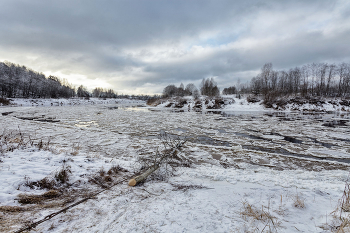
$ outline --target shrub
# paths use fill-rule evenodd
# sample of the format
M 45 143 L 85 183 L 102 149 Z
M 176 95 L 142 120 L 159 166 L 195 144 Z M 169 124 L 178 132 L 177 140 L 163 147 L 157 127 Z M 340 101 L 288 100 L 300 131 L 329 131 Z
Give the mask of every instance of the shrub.
M 63 184 L 68 182 L 69 180 L 69 176 L 70 176 L 69 174 L 71 173 L 70 166 L 67 166 L 63 165 L 61 170 L 56 173 L 55 176 L 56 181 L 61 183 Z
M 197 109 L 201 109 L 202 107 L 202 102 L 199 100 L 198 99 L 195 103 L 195 104 L 194 108 Z
M 156 106 L 160 104 L 159 98 L 150 98 L 152 99 L 148 99 L 146 103 L 148 105 L 152 106 Z
M 254 222 L 255 220 L 258 224 L 260 223 L 263 227 L 262 231 L 259 230 L 259 232 L 278 232 L 278 228 L 282 227 L 281 226 L 281 222 L 274 216 L 269 212 L 269 208 L 267 208 L 267 210 L 262 207 L 261 209 L 257 208 L 250 204 L 246 201 L 243 201 L 243 207 L 241 212 L 240 213 L 244 220 L 246 220 L 250 219 Z M 264 231 L 264 229 L 268 229 L 268 231 Z
M 253 103 L 260 102 L 260 99 L 258 97 L 249 95 L 247 98 L 247 100 L 249 103 Z
M 26 177 L 25 176 L 26 181 L 24 185 L 32 189 L 34 189 L 36 187 L 40 189 L 46 189 L 51 190 L 49 189 L 54 189 L 57 185 L 55 181 L 56 180 L 50 179 L 47 177 L 43 178 L 42 180 L 36 181 L 28 181 L 30 180 Z
M 48 199 L 52 199 L 60 196 L 61 195 L 59 191 L 55 190 L 50 190 L 41 195 L 36 195 L 32 194 L 32 195 L 23 194 L 19 194 L 18 197 L 18 202 L 22 204 L 38 204 Z
M 172 106 L 174 103 L 171 102 L 164 107 L 167 107 L 168 108 Z
M 223 98 L 216 98 L 215 100 L 215 104 L 218 104 L 223 105 L 224 103 L 224 102 Z
M 264 106 L 268 108 L 272 108 L 276 101 L 277 101 L 278 95 L 277 93 L 266 93 L 268 94 L 264 95 L 264 99 L 263 102 Z
M 174 107 L 177 108 L 183 108 L 186 103 L 187 105 L 187 100 L 185 99 L 179 99 L 177 103 L 177 105 L 176 103 Z
M 302 209 L 305 208 L 305 204 L 303 198 L 302 200 L 298 194 L 297 194 L 295 198 L 294 199 L 294 204 L 293 202 L 294 207 Z
M 0 105 L 9 105 L 10 103 L 10 101 L 8 99 L 0 97 Z
M 288 100 L 287 99 L 283 97 L 279 97 L 279 94 L 276 92 L 272 92 L 270 93 L 269 93 L 264 96 L 264 100 L 263 102 L 264 106 L 268 108 L 272 108 L 279 109 L 279 108 L 284 109 L 287 104 L 288 104 Z M 296 96 L 295 101 L 298 101 L 298 103 L 302 103 L 302 101 L 298 96 L 297 98 Z
M 341 102 L 338 103 L 344 106 L 349 106 L 350 108 L 350 100 L 343 99 Z

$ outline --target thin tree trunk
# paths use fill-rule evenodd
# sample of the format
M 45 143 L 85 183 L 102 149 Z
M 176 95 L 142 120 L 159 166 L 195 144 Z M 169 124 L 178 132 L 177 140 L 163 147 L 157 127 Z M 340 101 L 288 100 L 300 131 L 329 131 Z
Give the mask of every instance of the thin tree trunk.
M 159 168 L 159 164 L 158 164 L 156 165 L 155 165 L 146 170 L 144 173 L 131 179 L 130 180 L 128 184 L 130 185 L 128 186 L 134 186 L 139 183 L 146 179 L 147 177 Z

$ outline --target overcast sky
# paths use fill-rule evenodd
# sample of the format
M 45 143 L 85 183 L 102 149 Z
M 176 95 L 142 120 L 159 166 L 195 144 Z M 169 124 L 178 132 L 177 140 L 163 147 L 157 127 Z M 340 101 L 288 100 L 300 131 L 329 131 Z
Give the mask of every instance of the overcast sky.
M 350 62 L 350 0 L 320 0 L 261 1 L 205 0 L 101 0 L 97 1 L 83 0 L 79 1 L 69 0 L 54 1 L 50 0 L 0 0 L 0 61 L 8 61 L 26 66 L 47 75 L 52 74 L 65 79 L 75 85 L 83 84 L 91 89 L 95 87 L 114 88 L 118 93 L 141 94 L 161 93 L 167 84 L 193 83 L 198 86 L 203 78 L 214 77 L 221 88 L 236 84 L 239 79 L 242 84 L 249 81 L 265 63 L 272 62 L 275 69 L 286 69 L 312 62 Z

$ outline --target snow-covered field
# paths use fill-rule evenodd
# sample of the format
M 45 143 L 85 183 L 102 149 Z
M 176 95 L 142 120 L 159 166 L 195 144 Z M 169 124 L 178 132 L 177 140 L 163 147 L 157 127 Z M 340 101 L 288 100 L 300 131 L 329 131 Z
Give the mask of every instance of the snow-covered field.
M 227 109 L 226 113 L 186 112 L 163 111 L 163 107 L 153 108 L 138 107 L 145 103 L 128 100 L 114 100 L 102 102 L 91 101 L 78 104 L 52 104 L 48 101 L 33 107 L 25 101 L 18 101 L 18 107 L 0 107 L 0 125 L 3 135 L 11 133 L 37 143 L 41 140 L 49 145 L 46 150 L 32 146 L 3 153 L 0 159 L 0 231 L 11 232 L 23 227 L 25 223 L 39 220 L 51 213 L 61 209 L 66 205 L 54 205 L 50 207 L 36 204 L 20 204 L 17 199 L 19 194 L 42 194 L 49 190 L 32 189 L 25 184 L 48 177 L 54 177 L 63 166 L 70 167 L 70 190 L 77 192 L 81 190 L 98 191 L 101 187 L 89 181 L 103 170 L 107 171 L 115 165 L 128 170 L 112 177 L 117 181 L 123 182 L 56 217 L 37 226 L 33 231 L 42 232 L 323 232 L 331 232 L 337 224 L 333 218 L 333 212 L 343 194 L 344 186 L 349 174 L 350 152 L 350 134 L 349 115 L 345 113 L 311 115 L 289 112 L 252 111 L 251 107 L 244 109 Z M 139 186 L 128 187 L 128 179 L 142 166 L 137 162 L 139 157 L 153 155 L 163 142 L 157 136 L 164 131 L 169 134 L 189 138 L 181 153 L 192 161 L 191 167 L 179 167 L 175 175 L 164 180 L 151 179 Z M 10 212 L 1 207 L 10 206 L 30 207 L 22 211 Z M 16 144 L 16 137 L 10 143 Z M 75 201 L 84 197 L 79 195 Z

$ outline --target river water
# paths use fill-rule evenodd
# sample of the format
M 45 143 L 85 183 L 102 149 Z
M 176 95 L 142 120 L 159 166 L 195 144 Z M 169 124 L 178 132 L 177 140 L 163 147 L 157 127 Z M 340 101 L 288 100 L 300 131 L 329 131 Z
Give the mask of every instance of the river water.
M 150 153 L 163 142 L 159 137 L 162 133 L 167 133 L 170 137 L 188 140 L 187 145 L 187 156 L 195 158 L 198 163 L 202 160 L 195 157 L 196 150 L 208 153 L 215 160 L 222 162 L 229 157 L 237 164 L 243 162 L 255 164 L 273 169 L 296 169 L 301 168 L 309 170 L 330 169 L 347 169 L 350 163 L 350 113 L 344 113 L 245 112 L 226 112 L 218 111 L 196 112 L 187 112 L 140 107 L 108 105 L 91 105 L 87 106 L 29 107 L 1 108 L 0 124 L 5 132 L 20 130 L 23 133 L 37 139 L 49 140 L 51 144 L 58 147 L 69 148 L 77 147 L 82 151 L 94 156 L 117 157 L 132 158 L 141 154 Z

